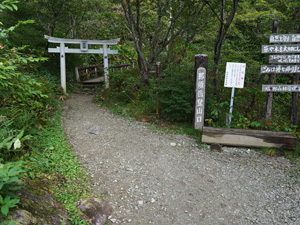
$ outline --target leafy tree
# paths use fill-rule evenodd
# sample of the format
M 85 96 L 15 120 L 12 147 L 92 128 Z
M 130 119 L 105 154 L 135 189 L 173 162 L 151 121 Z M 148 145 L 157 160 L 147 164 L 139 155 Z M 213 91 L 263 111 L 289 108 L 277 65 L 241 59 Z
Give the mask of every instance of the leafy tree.
M 152 67 L 155 62 L 163 52 L 169 48 L 172 43 L 181 38 L 185 38 L 184 44 L 180 47 L 183 49 L 194 40 L 196 36 L 203 28 L 210 16 L 210 10 L 205 1 L 187 0 L 183 1 L 179 0 L 170 0 L 172 1 L 160 0 L 156 1 L 140 0 L 134 1 L 126 0 L 121 2 L 122 7 L 127 23 L 127 28 L 132 36 L 138 56 L 138 65 L 140 70 L 140 74 L 144 82 L 148 83 L 148 75 L 147 73 Z

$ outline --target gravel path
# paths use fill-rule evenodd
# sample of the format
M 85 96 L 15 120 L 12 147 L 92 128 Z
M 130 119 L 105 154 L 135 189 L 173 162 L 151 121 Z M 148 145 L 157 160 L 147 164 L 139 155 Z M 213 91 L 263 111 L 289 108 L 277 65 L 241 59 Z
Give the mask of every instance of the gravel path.
M 282 157 L 268 157 L 247 149 L 223 147 L 223 153 L 213 152 L 206 146 L 199 148 L 194 140 L 184 135 L 167 134 L 153 129 L 148 124 L 123 118 L 113 114 L 106 109 L 92 102 L 92 96 L 86 95 L 74 95 L 65 102 L 65 110 L 63 123 L 67 136 L 74 147 L 74 151 L 81 161 L 82 165 L 90 175 L 95 188 L 96 193 L 106 194 L 108 200 L 117 205 L 111 217 L 110 224 L 136 224 L 141 225 L 150 224 L 167 225 L 208 224 L 300 224 L 300 187 L 289 174 L 293 167 L 288 160 Z

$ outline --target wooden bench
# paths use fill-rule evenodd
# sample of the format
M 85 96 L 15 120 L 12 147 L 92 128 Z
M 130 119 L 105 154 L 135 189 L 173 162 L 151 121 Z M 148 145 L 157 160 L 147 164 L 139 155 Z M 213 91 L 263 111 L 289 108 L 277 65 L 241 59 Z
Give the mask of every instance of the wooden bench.
M 207 127 L 203 127 L 202 139 L 202 143 L 215 144 L 221 144 L 229 146 L 257 147 L 271 147 L 289 149 L 296 149 L 297 141 L 297 137 L 291 133 L 287 132 L 277 132 L 258 130 L 245 130 L 241 129 L 221 128 Z

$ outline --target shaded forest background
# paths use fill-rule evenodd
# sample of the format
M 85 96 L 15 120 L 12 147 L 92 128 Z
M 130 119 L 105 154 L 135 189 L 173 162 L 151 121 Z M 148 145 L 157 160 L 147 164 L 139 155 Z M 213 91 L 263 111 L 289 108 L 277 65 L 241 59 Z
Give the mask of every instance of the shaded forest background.
M 274 20 L 278 20 L 280 34 L 295 33 L 296 27 L 300 22 L 300 5 L 298 0 L 123 0 L 21 0 L 7 0 L 0 3 L 0 159 L 0 163 L 6 166 L 0 175 L 8 181 L 0 183 L 0 203 L 2 215 L 7 216 L 10 208 L 14 208 L 17 203 L 15 196 L 7 194 L 13 181 L 26 173 L 33 177 L 54 173 L 58 160 L 45 155 L 62 148 L 58 141 L 46 142 L 45 134 L 56 134 L 59 125 L 60 104 L 58 100 L 63 94 L 60 90 L 60 67 L 58 54 L 48 54 L 48 48 L 53 46 L 46 41 L 44 35 L 63 38 L 92 39 L 102 40 L 120 38 L 120 44 L 110 47 L 119 51 L 119 55 L 109 55 L 109 61 L 111 65 L 134 63 L 136 68 L 121 72 L 119 71 L 110 72 L 110 88 L 105 89 L 100 86 L 95 99 L 118 113 L 133 116 L 139 119 L 148 116 L 155 123 L 167 122 L 191 129 L 194 109 L 194 62 L 196 54 L 207 54 L 209 58 L 207 84 L 205 126 L 225 127 L 228 115 L 231 89 L 223 87 L 226 62 L 239 62 L 247 64 L 245 84 L 243 89 L 236 89 L 232 122 L 231 127 L 246 129 L 266 129 L 276 131 L 289 131 L 300 137 L 300 127 L 291 124 L 292 93 L 274 93 L 272 117 L 265 121 L 266 103 L 266 93 L 261 92 L 261 85 L 267 83 L 268 75 L 260 74 L 260 66 L 268 63 L 268 56 L 261 54 L 261 45 L 268 44 Z M 77 85 L 74 72 L 76 66 L 103 64 L 102 55 L 78 54 L 67 54 L 67 89 L 71 92 Z M 292 84 L 294 75 L 276 75 L 275 84 Z M 157 61 L 163 63 L 160 71 L 166 75 L 157 82 L 156 75 L 147 73 L 154 69 Z M 72 198 L 67 194 L 61 194 L 60 201 L 71 201 L 68 211 L 75 212 L 74 206 L 79 196 Z M 156 100 L 158 92 L 160 114 L 156 115 Z M 19 160 L 28 162 L 21 165 Z M 75 213 L 73 219 L 78 218 Z
M 268 38 L 272 30 L 272 24 L 275 19 L 279 21 L 279 33 L 294 33 L 299 19 L 299 13 L 300 7 L 298 1 L 267 1 L 263 0 L 247 1 L 227 1 L 223 0 L 211 1 L 161 1 L 86 1 L 82 0 L 36 1 L 26 0 L 18 3 L 18 10 L 7 10 L 1 13 L 2 28 L 8 28 L 26 20 L 33 20 L 28 23 L 19 26 L 2 41 L 2 46 L 27 46 L 17 51 L 30 55 L 48 57 L 46 63 L 38 63 L 34 66 L 48 72 L 57 78 L 59 74 L 58 56 L 54 54 L 50 55 L 46 52 L 50 44 L 44 39 L 43 34 L 62 38 L 95 39 L 101 40 L 106 39 L 121 38 L 120 44 L 115 48 L 119 50 L 118 56 L 110 56 L 110 64 L 135 63 L 138 67 L 139 80 L 149 84 L 152 77 L 148 75 L 147 71 L 155 69 L 155 61 L 161 61 L 163 66 L 162 70 L 168 76 L 161 82 L 160 89 L 162 116 L 171 121 L 184 121 L 188 122 L 192 120 L 193 89 L 192 91 L 194 56 L 198 54 L 207 54 L 209 58 L 208 83 L 206 115 L 207 123 L 213 126 L 225 126 L 231 90 L 223 87 L 225 66 L 227 62 L 245 62 L 247 66 L 245 85 L 245 89 L 238 89 L 235 98 L 233 126 L 245 128 L 251 126 L 262 127 L 266 125 L 264 120 L 266 93 L 261 93 L 261 85 L 267 82 L 268 75 L 260 75 L 260 66 L 267 63 L 267 56 L 261 54 L 261 45 L 268 44 Z M 277 93 L 274 98 L 273 117 L 267 124 L 272 129 L 290 129 L 291 93 Z M 132 77 L 137 75 L 131 74 L 125 76 L 111 75 L 112 87 L 111 93 L 106 95 L 116 94 L 116 87 L 123 90 L 123 96 L 130 95 L 129 102 L 138 95 L 143 94 L 148 98 L 153 88 L 147 90 L 135 90 L 143 93 L 128 93 L 136 83 Z M 68 82 L 74 80 L 74 67 L 78 66 L 98 64 L 102 64 L 102 56 L 96 55 L 83 55 L 67 54 Z M 278 75 L 275 83 L 290 84 L 293 80 L 292 75 Z M 152 106 L 146 105 L 148 113 L 153 113 Z M 140 99 L 140 104 L 147 104 Z

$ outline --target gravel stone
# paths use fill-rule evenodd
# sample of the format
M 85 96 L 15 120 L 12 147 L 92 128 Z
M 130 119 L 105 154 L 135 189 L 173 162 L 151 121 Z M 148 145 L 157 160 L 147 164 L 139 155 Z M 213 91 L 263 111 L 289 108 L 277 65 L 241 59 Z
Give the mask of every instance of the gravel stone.
M 169 134 L 156 130 L 149 124 L 121 117 L 113 114 L 106 109 L 92 102 L 93 95 L 73 95 L 64 102 L 69 106 L 63 115 L 63 125 L 70 142 L 74 148 L 74 152 L 80 160 L 83 168 L 90 174 L 95 193 L 100 194 L 106 192 L 106 199 L 116 205 L 111 218 L 110 224 L 162 224 L 166 225 L 203 224 L 300 224 L 300 186 L 291 172 L 295 167 L 285 157 L 271 157 L 263 155 L 247 148 L 222 147 L 222 152 L 210 151 L 208 146 L 197 147 L 196 140 L 183 135 Z M 96 125 L 102 128 L 98 135 L 92 135 L 87 132 L 88 128 Z M 169 143 L 181 143 L 173 146 Z M 143 202 L 142 207 L 139 203 Z

